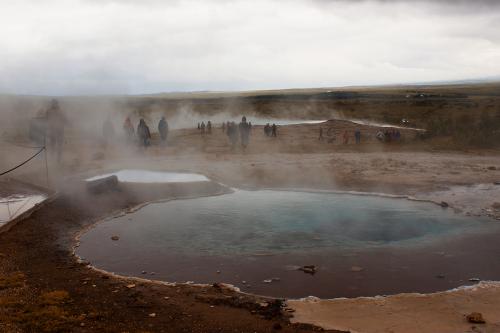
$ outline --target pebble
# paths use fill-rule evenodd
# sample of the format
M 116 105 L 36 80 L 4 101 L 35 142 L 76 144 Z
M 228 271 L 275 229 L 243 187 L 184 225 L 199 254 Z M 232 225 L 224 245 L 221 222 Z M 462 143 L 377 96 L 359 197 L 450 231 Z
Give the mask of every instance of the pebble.
M 466 316 L 466 318 L 470 323 L 474 323 L 483 324 L 485 323 L 485 321 L 481 313 L 477 312 L 473 312 Z
M 146 271 L 142 271 L 141 274 L 143 274 L 143 275 L 148 273 Z
M 134 284 L 130 284 L 126 286 L 127 288 L 132 289 L 130 288 L 134 288 L 137 286 Z
M 267 280 L 263 280 L 263 283 L 270 283 L 273 281 L 270 279 L 265 279 Z
M 119 237 L 115 235 L 111 237 L 111 240 L 116 241 L 120 240 L 119 239 Z
M 472 282 L 479 282 L 482 281 L 478 278 L 470 278 L 469 281 Z
M 150 313 L 148 316 L 152 318 L 155 318 L 156 317 L 156 313 Z

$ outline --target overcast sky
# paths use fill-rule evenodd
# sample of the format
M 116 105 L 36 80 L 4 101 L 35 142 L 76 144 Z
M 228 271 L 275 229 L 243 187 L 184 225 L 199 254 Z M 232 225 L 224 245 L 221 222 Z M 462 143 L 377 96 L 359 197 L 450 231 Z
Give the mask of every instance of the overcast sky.
M 9 93 L 60 95 L 77 94 L 132 94 L 174 91 L 213 90 L 245 90 L 279 88 L 384 84 L 480 78 L 500 75 L 500 1 L 488 0 L 461 1 L 393 0 L 366 1 L 360 0 L 131 0 L 0 0 L 0 92 Z

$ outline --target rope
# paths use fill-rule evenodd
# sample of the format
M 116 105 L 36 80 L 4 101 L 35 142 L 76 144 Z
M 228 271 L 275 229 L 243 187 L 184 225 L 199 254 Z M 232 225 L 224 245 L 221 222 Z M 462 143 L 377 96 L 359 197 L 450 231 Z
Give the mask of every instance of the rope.
M 35 154 L 25 161 L 18 165 L 8 170 L 1 173 L 0 172 L 0 176 L 2 176 L 13 171 L 29 162 L 30 161 L 38 155 L 47 148 L 45 147 L 41 147 L 41 149 Z

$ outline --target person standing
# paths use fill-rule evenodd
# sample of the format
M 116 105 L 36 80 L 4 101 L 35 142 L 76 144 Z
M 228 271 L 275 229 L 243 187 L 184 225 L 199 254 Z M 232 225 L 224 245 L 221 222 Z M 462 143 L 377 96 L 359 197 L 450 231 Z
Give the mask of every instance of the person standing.
M 212 125 L 210 119 L 207 123 L 207 134 L 208 134 L 210 135 L 212 131 Z
M 205 127 L 206 127 L 204 122 L 202 121 L 200 128 L 201 130 L 201 134 L 204 135 L 205 133 Z
M 146 147 L 150 145 L 150 142 L 151 136 L 149 128 L 146 124 L 144 120 L 144 119 L 141 118 L 137 129 L 137 134 L 139 138 L 140 142 L 140 145 Z
M 66 119 L 60 108 L 58 101 L 55 99 L 53 99 L 47 111 L 46 110 L 48 130 L 47 133 L 49 146 L 52 152 L 56 154 L 58 163 L 61 163 L 62 159 L 62 155 L 64 142 L 64 128 L 66 121 Z
M 168 124 L 164 116 L 162 116 L 161 120 L 160 120 L 158 125 L 158 129 L 162 143 L 166 143 L 167 138 L 168 134 Z
M 355 134 L 355 138 L 356 144 L 360 144 L 361 138 L 361 131 L 358 129 L 356 129 Z
M 134 127 L 129 117 L 127 117 L 123 125 L 123 129 L 125 133 L 126 139 L 128 142 L 132 142 L 135 133 L 134 128 Z
M 348 144 L 349 140 L 349 135 L 347 130 L 345 130 L 343 134 L 343 144 Z
M 273 123 L 271 130 L 271 136 L 273 137 L 277 137 L 277 127 L 275 123 Z
M 239 125 L 240 138 L 243 149 L 246 149 L 247 145 L 248 147 L 249 140 L 250 128 L 245 116 L 244 117 L 243 115 L 242 120 Z

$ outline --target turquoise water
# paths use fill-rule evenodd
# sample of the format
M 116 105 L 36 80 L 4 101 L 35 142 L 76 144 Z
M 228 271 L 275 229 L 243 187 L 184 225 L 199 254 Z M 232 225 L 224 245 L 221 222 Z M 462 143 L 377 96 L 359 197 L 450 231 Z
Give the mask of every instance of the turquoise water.
M 322 297 L 345 297 L 366 296 L 404 292 L 429 292 L 450 289 L 467 283 L 469 278 L 500 279 L 500 256 L 499 229 L 496 224 L 482 219 L 466 217 L 433 204 L 400 199 L 342 194 L 275 191 L 237 191 L 231 194 L 150 204 L 134 212 L 102 222 L 81 237 L 81 244 L 76 252 L 97 267 L 120 274 L 154 278 L 174 282 L 193 281 L 199 283 L 228 282 L 248 292 L 283 297 L 301 297 L 311 295 Z M 314 264 L 318 269 L 314 276 L 300 272 L 297 267 Z M 362 271 L 352 271 L 353 266 L 361 267 Z M 119 236 L 119 241 L 111 241 L 111 236 Z
M 90 232 L 87 237 L 109 228 L 124 236 L 128 245 L 145 251 L 147 249 L 192 254 L 225 255 L 307 251 L 322 250 L 326 248 L 348 249 L 385 245 L 416 245 L 435 240 L 440 237 L 480 227 L 480 221 L 461 216 L 432 204 L 399 199 L 390 199 L 381 197 L 338 194 L 277 191 L 239 191 L 232 194 L 219 196 L 151 204 L 133 213 L 105 222 Z

